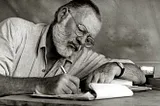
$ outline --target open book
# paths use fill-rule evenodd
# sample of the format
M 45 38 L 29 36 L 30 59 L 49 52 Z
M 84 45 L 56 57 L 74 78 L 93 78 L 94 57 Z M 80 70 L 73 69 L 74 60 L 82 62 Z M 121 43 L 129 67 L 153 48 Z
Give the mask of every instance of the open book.
M 84 100 L 90 100 L 99 99 L 110 98 L 121 97 L 128 96 L 132 96 L 133 94 L 132 90 L 127 87 L 128 86 L 132 86 L 132 82 L 130 81 L 123 80 L 117 79 L 118 80 L 113 80 L 111 84 L 94 83 L 90 83 L 89 85 L 90 91 L 86 92 L 87 93 L 73 94 L 69 94 L 53 95 L 46 95 L 41 93 L 37 91 L 35 91 L 37 92 L 31 95 L 33 97 L 53 98 L 58 98 L 67 99 Z

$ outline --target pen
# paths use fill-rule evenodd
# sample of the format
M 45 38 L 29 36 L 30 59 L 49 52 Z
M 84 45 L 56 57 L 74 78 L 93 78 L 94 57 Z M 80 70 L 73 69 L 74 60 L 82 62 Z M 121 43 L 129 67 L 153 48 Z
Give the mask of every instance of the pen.
M 64 74 L 66 74 L 67 73 L 63 66 L 61 65 L 60 67 Z M 81 93 L 81 90 L 78 86 L 77 93 L 77 94 Z
M 65 73 L 66 74 L 67 73 L 63 66 L 61 65 L 60 67 L 64 74 Z
M 152 90 L 152 88 L 151 87 L 143 86 L 133 86 L 129 87 L 131 90 L 137 92 L 135 91 L 139 92 L 137 91 L 143 91 Z

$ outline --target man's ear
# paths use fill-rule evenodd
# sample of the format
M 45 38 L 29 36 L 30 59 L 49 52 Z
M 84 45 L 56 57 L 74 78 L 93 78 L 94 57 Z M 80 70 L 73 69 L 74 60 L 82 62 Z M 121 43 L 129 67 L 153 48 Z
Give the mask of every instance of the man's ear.
M 67 19 L 67 17 L 69 13 L 68 14 L 69 10 L 67 7 L 65 7 L 61 9 L 60 10 L 58 13 L 57 17 L 57 21 L 58 23 L 62 22 L 66 17 Z

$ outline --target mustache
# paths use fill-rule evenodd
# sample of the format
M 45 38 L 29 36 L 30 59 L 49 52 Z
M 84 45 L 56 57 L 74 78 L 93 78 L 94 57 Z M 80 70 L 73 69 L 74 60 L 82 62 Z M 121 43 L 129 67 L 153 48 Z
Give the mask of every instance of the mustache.
M 69 46 L 75 49 L 75 51 L 78 51 L 82 49 L 83 45 L 81 45 L 77 43 L 76 43 L 73 41 L 69 41 L 68 43 L 68 47 Z

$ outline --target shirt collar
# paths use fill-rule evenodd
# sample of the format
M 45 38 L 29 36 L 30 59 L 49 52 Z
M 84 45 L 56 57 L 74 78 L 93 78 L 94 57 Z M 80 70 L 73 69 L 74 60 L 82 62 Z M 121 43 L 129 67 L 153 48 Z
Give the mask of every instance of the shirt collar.
M 43 29 L 42 29 L 40 42 L 39 47 L 39 49 L 44 48 L 42 47 L 46 48 L 46 39 L 47 35 L 50 25 L 46 25 L 46 27 L 45 25 Z

